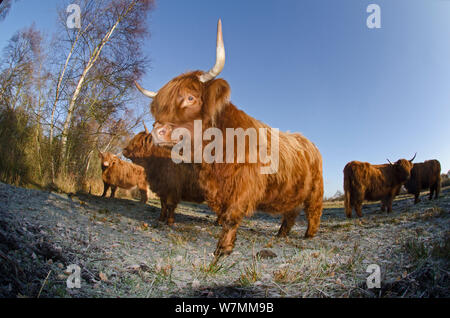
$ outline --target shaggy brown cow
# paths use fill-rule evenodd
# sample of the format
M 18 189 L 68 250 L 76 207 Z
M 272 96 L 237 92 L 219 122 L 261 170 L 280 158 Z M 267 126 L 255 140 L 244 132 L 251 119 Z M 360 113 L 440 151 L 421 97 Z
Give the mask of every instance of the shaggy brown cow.
M 110 197 L 114 198 L 117 187 L 129 190 L 137 186 L 139 189 L 141 196 L 141 202 L 146 204 L 148 197 L 148 184 L 147 182 L 144 168 L 138 165 L 120 160 L 116 155 L 108 152 L 103 153 L 99 152 L 99 158 L 101 159 L 102 177 L 104 185 L 104 189 L 102 197 L 104 197 L 109 187 L 111 187 L 111 193 Z
M 277 235 L 284 236 L 288 234 L 302 208 L 304 209 L 308 223 L 305 238 L 314 237 L 319 227 L 322 211 L 323 189 L 322 164 L 321 154 L 314 144 L 300 134 L 279 132 L 241 111 L 229 101 L 230 87 L 224 79 L 214 79 L 222 71 L 225 61 L 225 53 L 223 44 L 221 24 L 219 19 L 217 34 L 216 65 L 208 72 L 196 71 L 183 74 L 171 80 L 157 93 L 143 89 L 136 83 L 139 90 L 145 95 L 152 98 L 151 111 L 156 121 L 152 133 L 155 144 L 171 147 L 175 142 L 171 133 L 178 128 L 186 128 L 191 134 L 195 151 L 211 146 L 206 140 L 200 141 L 195 138 L 195 120 L 201 120 L 200 133 L 217 129 L 224 135 L 215 137 L 218 146 L 214 149 L 214 155 L 218 153 L 227 153 L 227 139 L 235 140 L 234 135 L 229 135 L 228 128 L 232 131 L 240 128 L 244 131 L 251 129 L 256 132 L 259 150 L 270 150 L 278 144 L 279 151 L 274 153 L 278 160 L 272 158 L 270 164 L 271 168 L 263 173 L 262 168 L 268 168 L 268 163 L 261 155 L 255 163 L 250 160 L 255 151 L 244 145 L 244 162 L 237 160 L 236 150 L 229 161 L 216 160 L 212 163 L 202 159 L 199 169 L 200 184 L 204 190 L 207 203 L 218 216 L 223 227 L 215 252 L 215 262 L 223 255 L 230 254 L 234 247 L 237 230 L 243 218 L 251 216 L 256 209 L 283 216 L 282 224 Z M 234 151 L 243 145 L 234 144 Z M 265 131 L 267 139 L 260 139 Z
M 170 154 L 170 150 L 153 145 L 152 140 L 152 136 L 145 127 L 146 131 L 139 133 L 132 138 L 122 152 L 124 156 L 145 168 L 150 189 L 160 197 L 161 207 L 160 221 L 167 221 L 168 226 L 174 224 L 174 212 L 177 206 L 180 201 L 186 201 L 199 203 L 204 202 L 204 197 L 203 192 L 198 183 L 198 175 L 194 168 L 194 164 L 189 164 L 185 163 L 179 164 L 175 164 L 172 160 Z
M 440 191 L 441 185 L 441 181 L 440 177 L 441 167 L 439 160 L 428 160 L 422 163 L 415 163 L 411 171 L 411 176 L 404 186 L 410 194 L 414 194 L 415 197 L 414 204 L 416 204 L 420 201 L 419 197 L 421 189 L 422 190 L 430 189 L 429 200 L 431 200 L 433 196 L 433 192 L 435 195 L 435 199 L 438 199 Z
M 345 213 L 348 218 L 352 218 L 352 211 L 354 207 L 358 217 L 362 217 L 362 204 L 364 200 L 371 201 L 382 200 L 382 212 L 387 207 L 388 212 L 392 212 L 392 201 L 399 192 L 401 187 L 406 181 L 410 177 L 410 173 L 413 166 L 412 162 L 415 156 L 411 160 L 401 159 L 394 163 L 375 165 L 365 162 L 354 161 L 347 163 L 344 169 L 344 197 Z

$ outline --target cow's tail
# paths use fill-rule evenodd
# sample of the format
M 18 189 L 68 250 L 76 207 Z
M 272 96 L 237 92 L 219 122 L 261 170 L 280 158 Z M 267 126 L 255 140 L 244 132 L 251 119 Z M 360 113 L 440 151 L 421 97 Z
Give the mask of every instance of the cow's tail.
M 348 218 L 351 218 L 352 216 L 351 194 L 352 185 L 351 180 L 351 173 L 353 172 L 350 166 L 346 166 L 344 169 L 344 203 L 345 213 Z

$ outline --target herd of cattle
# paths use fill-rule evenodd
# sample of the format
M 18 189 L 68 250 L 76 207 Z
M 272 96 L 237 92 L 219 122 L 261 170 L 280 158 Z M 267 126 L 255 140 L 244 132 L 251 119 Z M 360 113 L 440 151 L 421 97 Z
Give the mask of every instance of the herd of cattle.
M 100 153 L 105 196 L 109 186 L 113 197 L 117 187 L 128 189 L 137 186 L 141 193 L 141 201 L 146 203 L 148 187 L 161 199 L 160 219 L 170 225 L 174 223 L 174 212 L 179 201 L 206 202 L 217 215 L 217 223 L 223 226 L 215 253 L 216 259 L 232 252 L 236 238 L 236 232 L 243 218 L 251 216 L 256 210 L 282 215 L 282 223 L 277 236 L 287 236 L 302 208 L 305 212 L 308 225 L 305 237 L 313 237 L 318 230 L 322 213 L 323 190 L 322 157 L 314 144 L 299 133 L 279 133 L 279 164 L 277 173 L 261 174 L 259 169 L 267 164 L 261 160 L 255 163 L 218 162 L 176 163 L 171 159 L 171 149 L 175 142 L 172 138 L 172 132 L 179 127 L 192 131 L 194 120 L 201 120 L 203 131 L 214 127 L 224 132 L 229 128 L 256 129 L 259 135 L 262 127 L 271 131 L 270 127 L 248 115 L 230 102 L 230 86 L 224 79 L 215 79 L 225 65 L 225 53 L 222 35 L 222 27 L 219 19 L 217 34 L 216 63 L 209 72 L 196 71 L 183 74 L 173 79 L 157 92 L 148 91 L 135 83 L 140 92 L 153 99 L 150 109 L 155 121 L 152 132 L 146 129 L 135 136 L 123 150 L 122 154 L 134 163 L 127 162 L 110 153 Z M 353 207 L 358 217 L 362 217 L 362 204 L 364 200 L 371 201 L 381 200 L 383 209 L 391 213 L 393 200 L 403 186 L 414 196 L 417 204 L 420 190 L 430 188 L 430 200 L 434 194 L 438 199 L 440 188 L 440 164 L 436 159 L 413 164 L 414 156 L 411 160 L 401 159 L 396 162 L 378 165 L 355 161 L 349 162 L 344 169 L 345 211 L 347 217 L 351 217 Z M 270 148 L 270 140 L 262 146 Z M 247 160 L 250 150 L 245 148 Z M 226 148 L 224 137 L 221 147 Z

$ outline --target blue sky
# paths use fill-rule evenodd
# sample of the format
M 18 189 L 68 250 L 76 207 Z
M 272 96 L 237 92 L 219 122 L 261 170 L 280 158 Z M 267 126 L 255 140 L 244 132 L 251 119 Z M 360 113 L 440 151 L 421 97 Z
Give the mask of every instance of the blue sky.
M 316 144 L 322 153 L 324 164 L 325 194 L 329 196 L 342 189 L 342 170 L 347 162 L 354 160 L 383 163 L 388 159 L 410 158 L 417 152 L 416 162 L 434 158 L 440 160 L 443 172 L 450 170 L 450 0 L 339 0 L 229 0 L 225 1 L 203 0 L 160 0 L 151 15 L 149 22 L 151 36 L 145 48 L 151 60 L 151 66 L 141 82 L 146 89 L 157 90 L 172 78 L 187 70 L 208 69 L 214 64 L 216 23 L 218 18 L 222 19 L 227 58 L 224 70 L 220 76 L 228 81 L 232 90 L 231 99 L 234 104 L 256 118 L 278 129 L 300 132 Z M 14 32 L 35 22 L 37 27 L 51 36 L 56 22 L 56 7 L 61 5 L 62 1 L 52 0 L 41 1 L 21 0 L 14 4 L 10 13 L 0 25 L 0 47 L 4 46 Z M 374 2 L 381 7 L 381 29 L 368 29 L 366 7 Z

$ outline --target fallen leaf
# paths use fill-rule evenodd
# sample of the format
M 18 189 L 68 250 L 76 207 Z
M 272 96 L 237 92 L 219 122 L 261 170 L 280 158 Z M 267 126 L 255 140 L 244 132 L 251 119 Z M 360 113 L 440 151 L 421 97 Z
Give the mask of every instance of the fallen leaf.
M 108 280 L 108 279 L 107 275 L 102 272 L 100 272 L 99 275 L 100 279 L 105 282 L 109 281 Z

